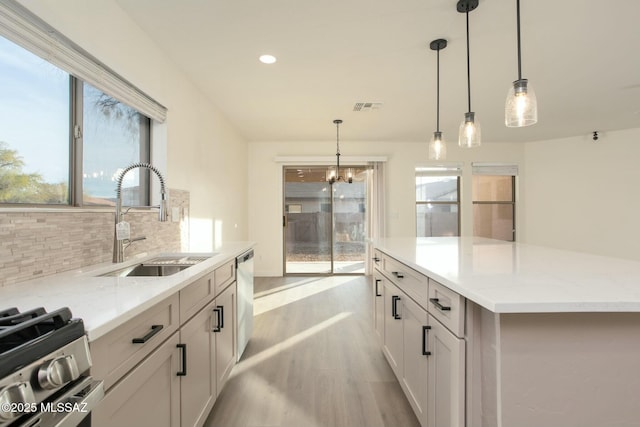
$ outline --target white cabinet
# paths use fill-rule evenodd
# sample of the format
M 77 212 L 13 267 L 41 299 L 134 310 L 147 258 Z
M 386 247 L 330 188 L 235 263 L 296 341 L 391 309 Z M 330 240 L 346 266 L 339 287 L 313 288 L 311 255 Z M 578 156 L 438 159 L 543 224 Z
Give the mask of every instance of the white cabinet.
M 426 425 L 428 386 L 429 381 L 428 366 L 430 362 L 426 341 L 429 325 L 427 312 L 410 298 L 406 297 L 402 301 L 402 309 L 403 357 L 403 374 L 401 380 L 401 384 L 412 407 L 422 426 Z
M 384 334 L 383 351 L 394 372 L 398 378 L 402 378 L 403 344 L 403 337 L 401 316 L 402 308 L 402 295 L 404 295 L 400 289 L 389 281 L 385 281 L 383 286 L 384 304 Z
M 465 354 L 465 299 L 441 284 L 413 270 L 380 251 L 376 251 L 376 268 L 374 290 L 383 289 L 380 297 L 374 295 L 374 326 L 377 334 L 382 337 L 383 352 L 398 380 L 422 427 L 465 427 L 465 421 L 466 381 Z
M 382 345 L 384 341 L 384 298 L 383 294 L 384 290 L 384 278 L 379 274 L 377 272 L 374 276 L 373 291 L 373 319 L 374 331 L 380 345 Z
M 452 427 L 465 427 L 465 421 L 465 340 L 456 336 L 430 315 L 430 329 L 428 333 L 428 351 L 430 352 L 428 370 L 428 386 L 427 427 L 433 427 L 447 426 Z
M 180 368 L 180 353 L 176 347 L 179 341 L 178 334 L 174 334 L 153 352 L 136 368 L 122 378 L 117 384 L 113 386 L 100 403 L 92 412 L 92 425 L 100 427 L 128 426 L 145 427 L 180 427 L 180 378 L 175 375 Z
M 180 344 L 183 349 L 183 360 L 186 355 L 186 361 L 180 374 L 181 388 L 181 427 L 202 426 L 222 389 L 235 363 L 236 357 L 235 337 L 236 333 L 235 299 L 236 287 L 234 282 L 185 324 L 180 328 Z
M 217 397 L 228 378 L 237 358 L 236 356 L 237 348 L 236 342 L 237 338 L 237 327 L 236 298 L 237 294 L 236 283 L 234 282 L 218 295 L 215 300 L 216 324 L 214 328 L 215 342 L 215 366 L 217 389 Z
M 180 328 L 180 344 L 183 349 L 183 366 L 179 374 L 181 394 L 181 425 L 185 427 L 202 425 L 214 403 L 217 395 L 215 368 L 215 337 L 212 331 L 215 319 L 214 310 L 216 301 L 212 301 Z
M 202 427 L 237 359 L 237 327 L 235 265 L 235 258 L 189 284 L 165 300 L 128 321 L 91 344 L 94 360 L 92 376 L 105 381 L 106 396 L 93 412 L 92 421 L 95 427 L 129 426 Z

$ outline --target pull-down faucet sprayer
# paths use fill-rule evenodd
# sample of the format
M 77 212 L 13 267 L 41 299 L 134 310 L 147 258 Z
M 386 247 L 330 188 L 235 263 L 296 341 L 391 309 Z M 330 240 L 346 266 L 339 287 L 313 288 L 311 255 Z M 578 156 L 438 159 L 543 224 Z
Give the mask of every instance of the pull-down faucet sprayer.
M 140 168 L 145 168 L 150 170 L 156 174 L 160 182 L 161 199 L 159 207 L 159 221 L 166 222 L 168 219 L 168 203 L 164 177 L 158 169 L 147 163 L 135 163 L 126 167 L 117 178 L 116 196 L 115 217 L 114 243 L 113 256 L 113 262 L 116 263 L 123 262 L 124 258 L 124 240 L 118 240 L 116 231 L 118 225 L 122 220 L 123 216 L 122 209 L 122 203 L 121 192 L 123 179 L 126 173 L 133 169 Z

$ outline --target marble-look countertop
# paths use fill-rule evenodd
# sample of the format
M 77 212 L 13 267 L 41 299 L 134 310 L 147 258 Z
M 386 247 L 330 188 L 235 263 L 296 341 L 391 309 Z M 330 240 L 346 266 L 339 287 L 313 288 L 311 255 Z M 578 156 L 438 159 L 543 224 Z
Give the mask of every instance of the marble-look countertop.
M 445 237 L 441 238 L 399 238 L 381 239 L 375 242 L 376 248 L 489 310 L 498 313 L 581 312 L 640 312 L 640 262 L 525 244 L 470 237 Z
M 255 245 L 251 242 L 229 242 L 209 253 L 181 253 L 181 255 L 204 255 L 210 258 L 173 275 L 162 277 L 112 277 L 99 275 L 163 255 L 173 255 L 177 253 L 156 253 L 130 259 L 118 264 L 106 263 L 6 286 L 0 288 L 0 308 L 17 307 L 21 312 L 43 306 L 48 312 L 63 307 L 69 307 L 74 317 L 83 319 L 89 341 L 93 341 L 170 296 L 214 269 L 248 250 Z

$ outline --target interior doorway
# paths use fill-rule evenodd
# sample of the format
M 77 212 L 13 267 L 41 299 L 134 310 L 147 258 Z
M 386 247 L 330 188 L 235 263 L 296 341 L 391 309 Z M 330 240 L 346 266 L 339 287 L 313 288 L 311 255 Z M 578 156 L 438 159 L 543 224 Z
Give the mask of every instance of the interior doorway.
M 284 215 L 283 219 L 284 231 L 284 275 L 299 274 L 365 274 L 367 224 L 366 226 L 367 189 L 366 166 L 340 168 L 340 173 L 352 177 L 352 183 L 340 181 L 331 184 L 328 179 L 335 170 L 329 166 L 307 166 L 301 167 L 285 166 L 284 171 Z

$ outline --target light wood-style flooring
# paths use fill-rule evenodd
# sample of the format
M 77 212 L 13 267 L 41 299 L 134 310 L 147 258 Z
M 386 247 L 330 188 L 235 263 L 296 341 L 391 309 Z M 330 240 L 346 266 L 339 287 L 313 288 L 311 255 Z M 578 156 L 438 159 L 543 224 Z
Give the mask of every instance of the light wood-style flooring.
M 255 278 L 255 320 L 253 336 L 241 360 L 235 367 L 206 422 L 204 427 L 256 427 L 265 426 L 298 427 L 332 426 L 339 427 L 419 427 L 419 423 L 383 355 L 372 329 L 372 296 L 370 279 L 362 276 Z

